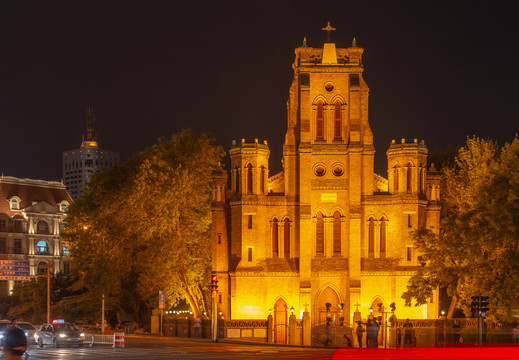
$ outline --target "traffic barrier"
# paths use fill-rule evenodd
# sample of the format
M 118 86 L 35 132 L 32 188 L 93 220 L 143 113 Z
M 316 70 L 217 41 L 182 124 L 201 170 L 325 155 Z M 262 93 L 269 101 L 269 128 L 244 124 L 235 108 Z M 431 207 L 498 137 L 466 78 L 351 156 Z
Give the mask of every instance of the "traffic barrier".
M 120 347 L 124 348 L 125 346 L 125 333 L 123 332 L 118 332 L 113 334 L 113 348 Z
M 85 342 L 89 342 L 91 347 L 99 344 L 114 345 L 115 334 L 85 334 Z

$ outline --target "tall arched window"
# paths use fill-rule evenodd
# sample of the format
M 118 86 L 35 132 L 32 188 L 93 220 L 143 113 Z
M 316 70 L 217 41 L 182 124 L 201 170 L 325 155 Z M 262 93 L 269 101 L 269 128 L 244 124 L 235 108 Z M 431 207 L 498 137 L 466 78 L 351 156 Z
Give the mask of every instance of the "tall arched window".
M 407 168 L 407 193 L 412 193 L 412 183 L 413 179 L 412 168 L 412 163 L 408 163 Z
M 334 139 L 341 139 L 342 137 L 342 122 L 341 105 L 339 101 L 337 101 L 336 103 L 335 101 L 334 118 Z
M 253 176 L 252 165 L 249 163 L 247 166 L 247 193 L 249 193 L 249 194 L 253 192 Z
M 290 222 L 288 218 L 286 218 L 284 222 L 284 256 L 285 258 L 289 258 L 290 256 Z
M 316 253 L 319 254 L 324 254 L 324 223 L 323 214 L 320 212 L 318 212 L 316 222 Z
M 380 232 L 380 256 L 381 258 L 385 258 L 386 256 L 386 219 L 384 218 L 381 219 Z
M 316 138 L 319 139 L 324 139 L 324 118 L 323 103 L 322 101 L 318 101 L 317 105 L 316 124 Z
M 49 249 L 48 245 L 46 241 L 41 240 L 41 241 L 38 242 L 36 246 L 36 251 L 38 255 L 48 255 L 49 253 Z
M 260 175 L 260 193 L 265 193 L 265 167 L 263 166 L 261 166 Z
M 394 168 L 394 190 L 396 193 L 399 189 L 399 167 L 397 164 Z
M 341 252 L 341 216 L 338 210 L 334 213 L 333 226 L 333 250 L 334 254 L 340 254 Z
M 37 222 L 37 233 L 40 234 L 49 234 L 49 227 L 47 222 L 43 220 L 41 220 Z
M 278 251 L 279 247 L 278 242 L 278 222 L 277 218 L 274 218 L 272 222 L 272 248 L 273 256 L 277 257 L 278 255 Z
M 375 234 L 375 223 L 373 218 L 369 218 L 368 243 L 368 253 L 369 257 L 374 257 Z
M 240 177 L 239 168 L 237 165 L 235 168 L 235 190 L 238 194 L 240 187 Z

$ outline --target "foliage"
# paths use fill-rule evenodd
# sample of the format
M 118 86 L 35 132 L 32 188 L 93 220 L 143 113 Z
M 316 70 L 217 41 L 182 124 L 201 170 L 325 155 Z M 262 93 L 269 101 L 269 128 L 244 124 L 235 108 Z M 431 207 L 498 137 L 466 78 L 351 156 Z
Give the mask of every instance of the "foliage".
M 460 149 L 456 158 L 456 166 L 444 170 L 445 179 L 442 190 L 442 216 L 440 233 L 436 234 L 429 230 L 424 229 L 413 231 L 412 235 L 423 265 L 409 281 L 408 290 L 402 295 L 408 306 L 415 298 L 415 305 L 425 304 L 435 288 L 445 287 L 448 295 L 460 300 L 462 308 L 466 315 L 470 316 L 471 295 L 486 295 L 490 297 L 490 311 L 487 318 L 499 322 L 508 321 L 511 317 L 511 305 L 517 295 L 516 291 L 519 278 L 519 139 L 515 139 L 511 144 L 506 144 L 500 151 L 495 143 L 477 138 L 468 138 L 466 146 Z
M 15 317 L 37 323 L 44 323 L 47 318 L 47 279 L 42 277 L 38 278 L 33 278 L 29 281 L 16 284 L 13 288 L 13 293 L 9 302 L 12 304 L 6 314 L 9 319 Z M 72 280 L 70 276 L 60 272 L 51 275 L 50 284 L 51 317 L 64 315 L 56 312 L 53 305 L 71 293 L 66 289 L 72 284 Z
M 223 155 L 223 150 L 215 145 L 212 137 L 186 130 L 167 139 L 161 138 L 158 143 L 145 151 L 134 156 L 122 165 L 104 169 L 94 177 L 85 196 L 70 207 L 64 237 L 71 252 L 71 256 L 81 276 L 76 286 L 88 290 L 79 298 L 67 300 L 85 302 L 91 296 L 99 297 L 103 293 L 110 301 L 112 309 L 130 311 L 140 318 L 143 312 L 158 305 L 158 291 L 166 289 L 168 302 L 175 304 L 179 299 L 186 298 L 196 316 L 206 309 L 205 300 L 211 265 L 210 234 L 212 180 L 211 175 L 214 168 Z

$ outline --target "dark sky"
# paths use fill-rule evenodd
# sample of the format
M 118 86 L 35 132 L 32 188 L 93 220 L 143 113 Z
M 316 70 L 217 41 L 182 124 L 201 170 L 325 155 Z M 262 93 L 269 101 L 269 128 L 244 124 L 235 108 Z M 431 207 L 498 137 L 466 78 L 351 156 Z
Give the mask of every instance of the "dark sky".
M 320 30 L 329 20 L 337 29 L 332 38 L 338 47 L 348 47 L 355 35 L 358 46 L 364 48 L 364 77 L 370 89 L 370 122 L 375 138 L 377 172 L 386 176 L 385 152 L 392 138 L 424 139 L 429 150 L 464 143 L 466 136 L 473 134 L 503 143 L 512 140 L 519 128 L 516 112 L 519 101 L 519 30 L 516 11 L 511 1 L 286 1 L 106 1 L 4 1 L 0 7 L 0 135 L 0 170 L 4 175 L 52 180 L 61 180 L 61 151 L 77 148 L 84 132 L 86 107 L 94 107 L 96 115 L 95 130 L 102 148 L 121 152 L 123 159 L 153 144 L 159 136 L 168 136 L 185 128 L 214 133 L 218 143 L 228 150 L 232 139 L 268 140 L 271 150 L 271 175 L 281 169 L 280 161 L 286 125 L 286 102 L 293 73 L 291 67 L 295 48 L 307 37 L 309 46 L 322 47 L 326 34 Z

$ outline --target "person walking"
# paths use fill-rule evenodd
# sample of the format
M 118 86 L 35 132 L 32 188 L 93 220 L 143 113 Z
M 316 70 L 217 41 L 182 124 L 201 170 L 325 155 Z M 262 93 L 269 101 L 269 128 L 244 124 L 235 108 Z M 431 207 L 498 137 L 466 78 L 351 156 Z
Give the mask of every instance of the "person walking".
M 514 325 L 515 325 L 512 331 L 513 339 L 513 343 L 515 344 L 519 344 L 519 323 L 516 322 Z
M 365 330 L 362 325 L 362 322 L 360 321 L 357 322 L 356 334 L 359 346 L 359 348 L 362 348 L 363 336 L 363 332 L 364 334 Z
M 454 345 L 456 346 L 460 344 L 461 332 L 461 327 L 458 320 L 455 320 L 455 322 L 453 325 L 452 330 Z
M 412 340 L 413 325 L 410 321 L 408 317 L 406 320 L 406 323 L 403 324 L 404 329 L 404 347 L 412 346 L 413 341 Z

